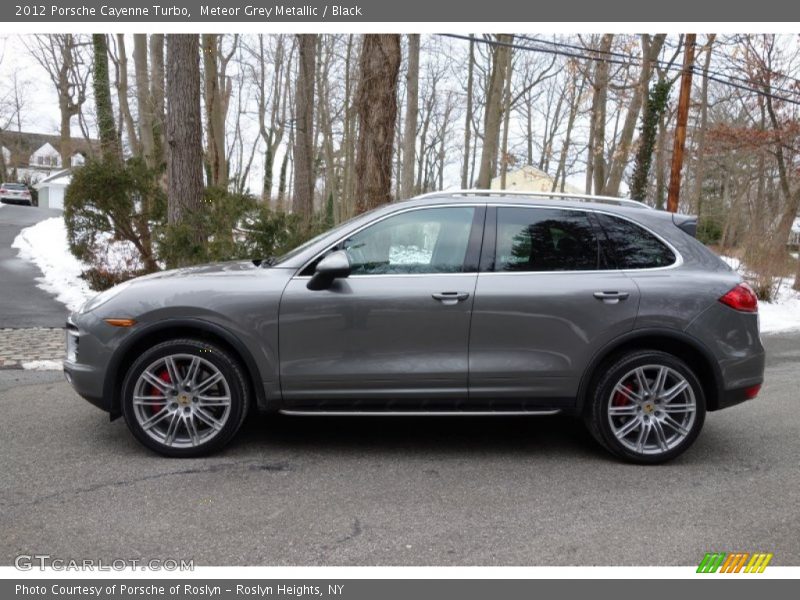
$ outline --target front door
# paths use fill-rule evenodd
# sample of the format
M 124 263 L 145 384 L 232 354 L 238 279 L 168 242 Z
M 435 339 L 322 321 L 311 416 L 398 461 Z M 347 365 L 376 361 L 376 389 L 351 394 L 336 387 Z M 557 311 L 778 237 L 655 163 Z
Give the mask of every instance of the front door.
M 281 301 L 279 329 L 281 387 L 285 405 L 291 408 L 328 409 L 409 408 L 432 409 L 440 403 L 451 407 L 467 395 L 469 326 L 477 275 L 477 263 L 485 208 L 473 206 L 422 207 L 395 213 L 349 236 L 333 248 L 347 251 L 353 269 L 349 277 L 335 280 L 330 289 L 309 291 L 307 269 L 289 282 Z

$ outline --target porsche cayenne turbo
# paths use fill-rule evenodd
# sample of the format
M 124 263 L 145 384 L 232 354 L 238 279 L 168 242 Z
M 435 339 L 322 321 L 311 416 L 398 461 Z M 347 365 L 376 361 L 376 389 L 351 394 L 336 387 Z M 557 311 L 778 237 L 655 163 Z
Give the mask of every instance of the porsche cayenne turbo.
M 434 194 L 384 206 L 348 221 L 280 257 L 176 269 L 134 279 L 95 296 L 68 319 L 66 376 L 79 394 L 114 417 L 122 416 L 138 441 L 165 456 L 191 457 L 217 450 L 232 439 L 249 412 L 256 410 L 301 415 L 496 415 L 519 418 L 530 415 L 571 414 L 582 418 L 597 441 L 616 456 L 638 463 L 660 463 L 685 451 L 698 436 L 707 413 L 756 397 L 763 380 L 764 361 L 754 292 L 727 265 L 693 237 L 695 220 L 627 200 L 571 195 L 465 191 Z

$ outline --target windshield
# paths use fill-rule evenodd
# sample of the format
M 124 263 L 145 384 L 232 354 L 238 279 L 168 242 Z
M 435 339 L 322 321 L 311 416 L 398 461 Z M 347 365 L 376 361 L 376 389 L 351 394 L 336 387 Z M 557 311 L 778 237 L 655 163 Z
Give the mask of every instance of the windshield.
M 25 185 L 21 184 L 11 183 L 6 183 L 2 184 L 3 188 L 11 190 L 23 190 L 27 189 Z

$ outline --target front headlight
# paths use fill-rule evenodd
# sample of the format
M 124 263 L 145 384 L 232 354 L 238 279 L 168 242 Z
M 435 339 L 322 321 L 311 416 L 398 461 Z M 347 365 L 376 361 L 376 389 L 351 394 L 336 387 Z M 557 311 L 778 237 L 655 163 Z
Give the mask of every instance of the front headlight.
M 132 281 L 126 281 L 100 293 L 91 298 L 79 309 L 78 313 L 85 313 L 96 309 L 116 296 L 130 285 Z

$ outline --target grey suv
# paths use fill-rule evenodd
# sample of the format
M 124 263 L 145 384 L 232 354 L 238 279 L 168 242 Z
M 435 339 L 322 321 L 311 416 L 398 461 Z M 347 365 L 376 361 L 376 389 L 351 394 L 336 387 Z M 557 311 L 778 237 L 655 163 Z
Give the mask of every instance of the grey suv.
M 278 258 L 202 266 L 157 273 L 124 283 L 94 297 L 68 319 L 66 375 L 78 393 L 115 417 L 122 415 L 138 441 L 165 456 L 195 456 L 218 449 L 231 440 L 251 409 L 295 415 L 550 415 L 560 413 L 582 416 L 596 441 L 621 458 L 640 463 L 663 462 L 685 451 L 699 434 L 706 414 L 757 396 L 763 378 L 764 351 L 760 341 L 756 297 L 739 276 L 693 237 L 695 219 L 650 209 L 632 201 L 609 198 L 465 191 L 434 194 L 378 208 L 341 225 Z

